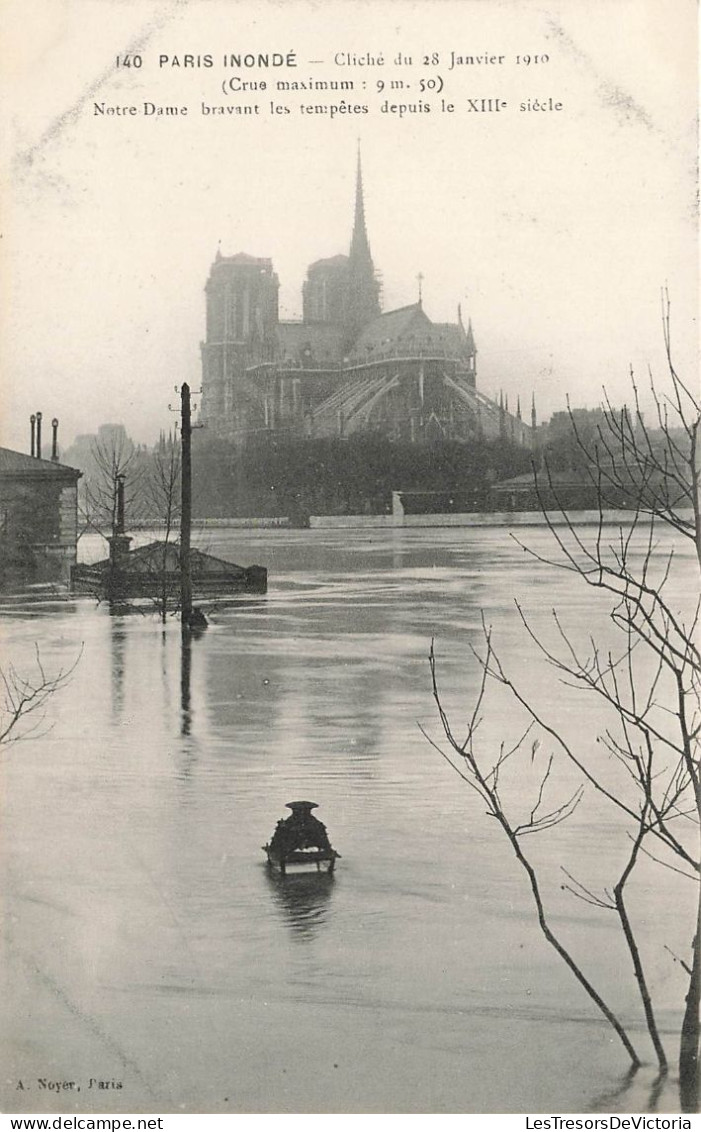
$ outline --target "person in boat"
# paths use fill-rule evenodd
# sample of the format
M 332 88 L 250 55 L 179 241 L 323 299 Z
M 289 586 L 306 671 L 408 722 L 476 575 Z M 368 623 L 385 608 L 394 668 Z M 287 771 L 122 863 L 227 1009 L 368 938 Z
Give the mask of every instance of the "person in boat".
M 331 847 L 325 825 L 310 812 L 318 805 L 310 802 L 296 802 L 287 804 L 292 811 L 289 817 L 279 821 L 270 843 L 270 851 L 283 856 L 295 851 L 314 848 L 329 851 Z

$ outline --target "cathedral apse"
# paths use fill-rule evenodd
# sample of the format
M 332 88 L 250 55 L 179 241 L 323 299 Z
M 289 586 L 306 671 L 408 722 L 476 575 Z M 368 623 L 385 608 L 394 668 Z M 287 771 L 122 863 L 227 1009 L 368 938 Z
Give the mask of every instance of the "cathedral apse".
M 206 284 L 206 338 L 202 344 L 202 397 L 200 419 L 214 435 L 240 446 L 264 433 L 307 438 L 343 437 L 369 431 L 409 443 L 503 436 L 530 448 L 536 425 L 534 407 L 530 426 L 521 417 L 520 403 L 514 416 L 501 398 L 499 404 L 478 391 L 475 338 L 470 320 L 465 327 L 459 305 L 456 323 L 433 323 L 423 308 L 422 300 L 397 309 L 382 311 L 380 286 L 367 232 L 361 159 L 358 153 L 350 251 L 310 263 L 302 289 L 302 320 L 280 320 L 278 302 L 279 281 L 271 260 L 242 253 L 224 257 L 218 250 Z

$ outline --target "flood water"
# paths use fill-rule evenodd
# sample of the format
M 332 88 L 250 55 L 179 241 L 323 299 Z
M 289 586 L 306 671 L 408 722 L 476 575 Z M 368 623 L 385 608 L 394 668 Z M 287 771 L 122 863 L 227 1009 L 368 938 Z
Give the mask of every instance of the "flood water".
M 69 682 L 50 700 L 41 727 L 26 741 L 2 749 L 2 845 L 5 1005 L 2 1045 L 3 1111 L 362 1113 L 676 1111 L 674 1082 L 655 1090 L 651 1052 L 615 916 L 563 892 L 561 866 L 594 888 L 615 883 L 629 843 L 617 811 L 588 790 L 569 823 L 525 841 L 542 871 L 554 925 L 629 1028 L 647 1063 L 632 1083 L 621 1044 L 538 931 L 526 876 L 479 798 L 456 775 L 420 731 L 440 740 L 427 657 L 434 637 L 441 690 L 457 734 L 463 734 L 481 677 L 470 646 L 480 647 L 483 614 L 509 671 L 586 757 L 605 758 L 595 741 L 602 709 L 585 696 L 561 685 L 537 654 L 516 613 L 514 597 L 546 634 L 553 606 L 575 635 L 612 636 L 605 605 L 572 576 L 532 560 L 501 527 L 475 530 L 216 531 L 201 544 L 234 561 L 268 566 L 269 593 L 214 610 L 207 632 L 183 646 L 177 621 L 162 625 L 150 611 L 116 614 L 88 599 L 5 597 L 1 603 L 3 663 L 31 675 L 36 645 L 49 675 L 78 661 Z M 631 904 L 672 1061 L 684 989 L 683 975 L 668 950 L 687 955 L 691 894 L 682 879 L 646 861 L 631 888 Z M 273 878 L 261 849 L 291 799 L 313 799 L 342 858 L 334 876 Z M 485 758 L 517 737 L 523 720 L 500 688 L 492 689 L 482 724 Z M 510 805 L 531 808 L 539 786 L 528 756 L 504 789 Z M 693 564 L 682 546 L 675 567 L 679 596 L 699 588 Z M 580 783 L 565 764 L 551 776 L 552 799 L 561 803 Z M 550 549 L 547 531 L 534 528 L 519 535 L 541 554 Z

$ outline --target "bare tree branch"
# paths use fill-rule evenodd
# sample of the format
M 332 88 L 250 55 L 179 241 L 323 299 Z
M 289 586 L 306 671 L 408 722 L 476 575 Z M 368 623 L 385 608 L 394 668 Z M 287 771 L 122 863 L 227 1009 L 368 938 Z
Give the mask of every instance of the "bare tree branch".
M 548 925 L 536 871 L 523 850 L 523 837 L 559 826 L 577 809 L 585 784 L 614 808 L 629 840 L 629 852 L 614 884 L 600 891 L 563 869 L 567 881 L 560 888 L 595 908 L 616 913 L 661 1074 L 668 1067 L 635 927 L 626 903 L 626 887 L 643 857 L 695 883 L 697 910 L 689 929 L 690 961 L 675 958 L 689 979 L 680 1029 L 679 1073 L 682 1111 L 697 1111 L 701 1033 L 701 867 L 699 845 L 701 822 L 701 658 L 698 642 L 701 596 L 679 592 L 675 577 L 680 559 L 676 545 L 662 551 L 660 533 L 692 540 L 701 569 L 700 430 L 701 404 L 678 374 L 672 361 L 669 296 L 663 291 L 662 322 L 668 366 L 668 388 L 662 391 L 650 375 L 653 424 L 645 422 L 637 380 L 631 370 L 632 407 L 614 408 L 606 393 L 595 430 L 568 406 L 572 441 L 578 465 L 596 491 L 597 515 L 593 531 L 577 524 L 560 500 L 547 458 L 535 475 L 536 490 L 553 549 L 549 554 L 510 537 L 537 562 L 564 571 L 609 601 L 608 620 L 621 641 L 619 647 L 602 646 L 591 633 L 583 647 L 554 609 L 545 631 L 536 627 L 516 600 L 516 612 L 536 653 L 564 686 L 596 698 L 605 719 L 598 734 L 570 736 L 561 723 L 551 722 L 535 700 L 505 668 L 483 615 L 484 653 L 469 646 L 482 674 L 466 742 L 458 746 L 438 692 L 433 647 L 429 656 L 433 694 L 451 754 L 441 753 L 487 805 L 487 812 L 498 822 L 529 878 L 541 929 L 617 1031 L 635 1067 L 639 1062 L 624 1034 Z M 502 740 L 496 754 L 476 727 L 487 709 L 487 693 L 492 683 L 505 690 L 528 723 L 513 746 Z M 556 763 L 562 758 L 580 773 L 581 785 L 563 801 L 545 801 L 553 789 Z M 518 803 L 527 813 L 516 819 L 506 809 L 507 790 L 499 788 L 506 773 L 518 782 Z M 542 737 L 553 747 L 537 782 L 532 783 L 532 765 Z M 611 533 L 610 508 L 626 510 Z M 525 766 L 526 736 L 531 744 L 531 770 Z
M 51 696 L 68 683 L 80 659 L 81 652 L 69 668 L 60 670 L 51 676 L 46 672 L 40 655 L 39 646 L 35 644 L 35 672 L 29 675 L 22 674 L 11 664 L 0 671 L 0 744 L 8 745 L 41 734 L 45 719 L 45 710 Z

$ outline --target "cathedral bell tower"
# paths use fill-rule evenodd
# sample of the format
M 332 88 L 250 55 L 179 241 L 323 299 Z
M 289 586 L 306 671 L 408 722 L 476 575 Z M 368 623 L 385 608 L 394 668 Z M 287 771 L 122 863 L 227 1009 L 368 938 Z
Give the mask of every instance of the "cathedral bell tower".
M 275 355 L 278 320 L 278 280 L 269 258 L 260 258 L 240 253 L 230 257 L 222 257 L 218 251 L 205 287 L 206 299 L 206 339 L 202 346 L 202 400 L 201 417 L 216 435 L 236 435 L 257 426 L 261 411 L 247 384 L 245 373 L 250 366 L 272 361 Z

